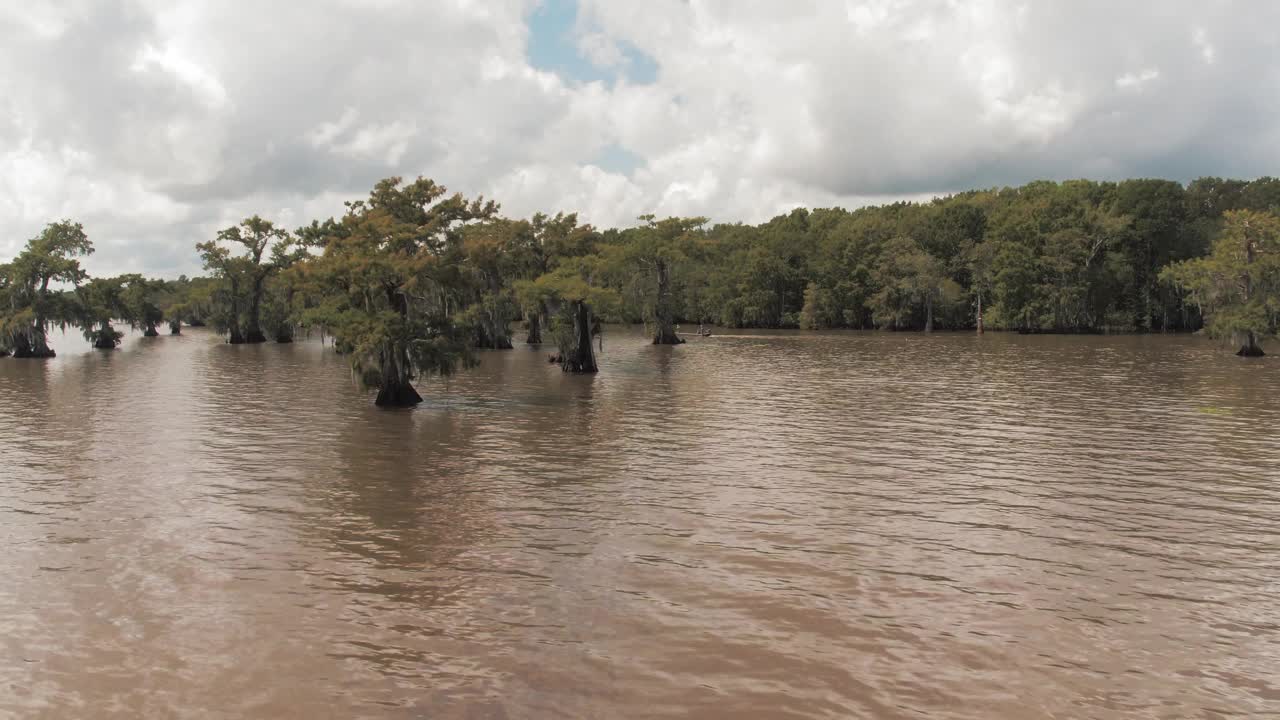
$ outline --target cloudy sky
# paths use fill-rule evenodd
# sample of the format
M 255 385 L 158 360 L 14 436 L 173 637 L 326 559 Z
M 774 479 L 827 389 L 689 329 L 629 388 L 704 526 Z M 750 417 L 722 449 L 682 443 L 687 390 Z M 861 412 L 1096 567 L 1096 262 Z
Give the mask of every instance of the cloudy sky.
M 862 204 L 1047 178 L 1156 176 L 1184 180 L 1203 175 L 1249 177 L 1280 172 L 1280 2 L 1216 0 L 418 0 L 0 0 L 0 260 L 10 256 L 47 221 L 68 216 L 82 222 L 100 250 L 88 265 L 95 274 L 135 271 L 169 275 L 199 272 L 192 244 L 254 212 L 292 226 L 335 213 L 382 177 L 427 175 L 455 190 L 493 197 L 511 217 L 567 209 L 600 226 L 627 225 L 641 213 L 708 215 L 716 220 L 757 222 L 794 207 Z

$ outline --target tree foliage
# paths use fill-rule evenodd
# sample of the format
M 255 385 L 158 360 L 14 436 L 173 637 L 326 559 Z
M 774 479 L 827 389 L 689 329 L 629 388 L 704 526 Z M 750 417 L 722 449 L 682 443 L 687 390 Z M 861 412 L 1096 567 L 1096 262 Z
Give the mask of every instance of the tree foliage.
M 407 184 L 397 177 L 379 182 L 367 200 L 350 202 L 342 219 L 327 225 L 322 254 L 309 262 L 308 275 L 325 300 L 306 315 L 310 323 L 325 326 L 351 359 L 352 365 L 364 382 L 379 388 L 378 405 L 412 405 L 422 400 L 409 382 L 419 375 L 449 372 L 472 359 L 465 331 L 455 320 L 462 307 L 464 267 L 461 239 L 465 225 L 491 218 L 497 214 L 497 204 L 480 199 L 468 200 L 459 195 L 446 196 L 446 189 L 423 177 Z
M 1206 316 L 1206 328 L 1211 335 L 1239 340 L 1241 355 L 1261 355 L 1260 339 L 1275 337 L 1280 326 L 1280 217 L 1274 213 L 1232 209 L 1224 214 L 1224 229 L 1214 242 L 1209 256 L 1174 263 L 1163 271 L 1161 278 L 1187 293 L 1188 299 L 1202 309 Z
M 602 321 L 644 322 L 658 345 L 682 342 L 675 330 L 682 321 L 762 328 L 998 329 L 1039 332 L 1208 330 L 1212 335 L 1239 338 L 1243 354 L 1260 353 L 1259 342 L 1278 333 L 1280 180 L 1201 178 L 1186 186 L 1162 180 L 1034 182 L 1018 187 L 971 191 L 922 203 L 899 202 L 857 209 L 797 209 L 758 224 L 709 224 L 706 218 L 642 216 L 636 227 L 600 231 L 570 214 L 536 214 L 527 220 L 499 217 L 496 203 L 452 194 L 426 177 L 407 182 L 395 177 L 378 182 L 367 198 L 347 203 L 343 216 L 314 221 L 291 233 L 256 215 L 196 245 L 209 276 L 167 282 L 128 275 L 89 281 L 79 261 L 94 250 L 80 225 L 66 221 L 51 224 L 0 270 L 0 354 L 49 357 L 48 327 L 75 325 L 101 347 L 115 347 L 121 322 L 155 335 L 157 324 L 211 326 L 232 342 L 291 341 L 296 333 L 317 330 L 345 355 L 362 383 L 377 388 L 379 405 L 408 405 L 421 400 L 411 381 L 472 363 L 475 348 L 512 348 L 514 324 L 523 320 L 528 344 L 553 340 L 563 370 L 594 373 L 599 367 L 591 343 Z

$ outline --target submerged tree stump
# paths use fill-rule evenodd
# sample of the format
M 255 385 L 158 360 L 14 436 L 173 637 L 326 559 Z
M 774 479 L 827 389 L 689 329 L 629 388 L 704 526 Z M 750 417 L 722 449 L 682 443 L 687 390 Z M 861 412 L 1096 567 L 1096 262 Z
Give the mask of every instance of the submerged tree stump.
M 1248 331 L 1243 334 L 1241 341 L 1241 346 L 1235 355 L 1243 357 L 1261 357 L 1265 355 L 1258 341 L 1257 335 L 1252 331 Z
M 675 333 L 673 329 L 668 327 L 658 332 L 655 336 L 652 344 L 657 345 L 676 345 L 686 343 L 685 339 L 681 338 Z
M 423 399 L 410 383 L 404 382 L 392 384 L 386 384 L 380 389 L 374 404 L 381 407 L 411 407 L 422 402 Z
M 17 359 L 44 359 L 56 357 L 55 351 L 47 345 L 43 333 L 34 330 L 31 334 L 35 339 L 24 333 L 19 333 L 14 336 L 13 343 L 12 356 Z
M 541 325 L 539 317 L 536 313 L 529 317 L 528 326 L 529 329 L 525 344 L 538 345 L 542 343 Z

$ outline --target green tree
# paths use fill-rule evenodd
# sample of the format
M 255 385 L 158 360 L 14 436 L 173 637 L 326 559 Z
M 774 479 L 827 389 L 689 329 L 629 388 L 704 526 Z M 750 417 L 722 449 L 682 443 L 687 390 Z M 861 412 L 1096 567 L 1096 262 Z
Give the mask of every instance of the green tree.
M 521 281 L 518 291 L 525 303 L 538 302 L 549 308 L 551 317 L 550 329 L 559 350 L 558 358 L 562 371 L 574 373 L 594 373 L 599 371 L 592 343 L 600 315 L 616 312 L 620 304 L 620 296 L 615 289 L 600 286 L 597 281 L 604 275 L 605 261 L 596 255 L 564 259 L 555 269 L 533 281 Z
M 517 238 L 522 241 L 511 248 L 515 255 L 509 267 L 515 268 L 518 281 L 534 280 L 550 271 L 565 259 L 581 257 L 595 252 L 599 234 L 589 225 L 580 225 L 576 214 L 557 213 L 554 217 L 539 213 L 531 219 L 532 235 L 520 234 Z M 542 344 L 542 327 L 547 323 L 548 309 L 541 295 L 516 292 L 517 301 L 528 326 L 526 344 Z
M 1239 210 L 1225 212 L 1225 225 L 1209 256 L 1174 263 L 1162 272 L 1161 278 L 1183 288 L 1192 300 L 1203 307 L 1207 319 L 1206 328 L 1212 336 L 1236 339 L 1240 346 L 1237 354 L 1243 356 L 1260 356 L 1264 354 L 1260 344 L 1261 339 L 1275 336 L 1280 325 L 1280 217 L 1273 213 Z
M 210 289 L 210 312 L 208 317 L 213 321 L 215 329 L 227 333 L 229 344 L 245 344 L 246 340 L 241 323 L 245 292 L 246 279 L 249 273 L 248 262 L 245 258 L 234 256 L 230 249 L 211 241 L 197 244 L 206 270 L 211 271 L 219 283 Z
M 285 344 L 294 342 L 297 326 L 304 308 L 299 303 L 299 298 L 307 289 L 305 273 L 302 268 L 303 262 L 311 256 L 307 245 L 301 244 L 278 243 L 272 247 L 271 265 L 274 273 L 268 278 L 263 304 L 262 317 L 264 326 L 277 343 Z
M 145 278 L 141 275 L 131 274 L 121 278 L 125 284 L 122 299 L 124 312 L 117 319 L 129 320 L 134 327 L 142 329 L 145 337 L 155 337 L 159 334 L 156 328 L 166 318 L 162 307 L 168 293 L 168 284 L 162 280 Z
M 79 325 L 86 340 L 92 342 L 95 348 L 105 350 L 116 349 L 124 335 L 115 329 L 112 324 L 115 319 L 130 323 L 133 319 L 126 301 L 126 285 L 130 279 L 127 275 L 118 277 L 94 278 L 76 289 L 76 295 L 79 301 Z
M 4 268 L 6 305 L 0 309 L 0 345 L 19 358 L 46 358 L 55 356 L 55 351 L 48 345 L 47 332 L 51 325 L 65 327 L 78 321 L 78 309 L 73 298 L 52 288 L 54 284 L 78 285 L 89 277 L 80 266 L 79 259 L 93 253 L 93 246 L 85 234 L 81 224 L 65 220 L 49 224 L 38 236 L 30 240 L 22 252 Z
M 280 269 L 273 260 L 277 252 L 284 253 L 293 240 L 289 232 L 254 214 L 237 225 L 219 231 L 216 240 L 196 245 L 205 260 L 205 267 L 216 272 L 229 284 L 227 290 L 230 306 L 227 326 L 232 344 L 265 342 L 267 338 L 262 328 L 262 306 L 268 278 Z M 243 254 L 237 255 L 227 245 L 243 247 Z M 242 323 L 240 315 L 242 308 L 247 311 Z
M 464 321 L 473 326 L 476 346 L 480 348 L 512 349 L 510 324 L 520 313 L 511 282 L 527 273 L 526 266 L 534 260 L 530 255 L 535 244 L 534 227 L 530 222 L 501 219 L 493 219 L 467 227 L 463 234 L 462 249 L 469 278 L 474 288 L 474 298 Z
M 696 249 L 700 230 L 707 223 L 707 218 L 668 218 L 660 221 L 650 214 L 640 218 L 645 224 L 621 234 L 620 242 L 611 253 L 617 271 L 628 280 L 631 291 L 629 295 L 645 321 L 653 326 L 653 344 L 668 345 L 680 344 L 684 342 L 675 331 L 675 322 L 681 310 L 679 304 L 680 294 L 677 287 L 681 267 Z
M 479 199 L 468 201 L 460 195 L 445 197 L 446 189 L 425 177 L 404 185 L 398 176 L 379 182 L 366 200 L 350 202 L 341 221 L 330 223 L 322 255 L 307 262 L 309 277 L 327 295 L 324 302 L 307 312 L 309 322 L 321 324 L 334 333 L 335 343 L 348 352 L 354 369 L 365 383 L 380 388 L 375 402 L 380 406 L 410 406 L 423 400 L 410 381 L 429 373 L 448 373 L 471 358 L 463 330 L 453 322 L 461 277 L 459 245 L 462 226 L 491 218 L 497 213 L 497 204 Z
M 913 238 L 900 236 L 889 241 L 881 258 L 876 279 L 880 289 L 871 299 L 878 320 L 894 329 L 901 329 L 908 324 L 915 309 L 923 305 L 925 315 L 924 332 L 933 332 L 935 309 L 939 304 L 953 302 L 960 292 L 957 284 L 949 278 L 944 263 L 927 252 Z
M 961 258 L 970 280 L 970 291 L 975 303 L 975 329 L 980 334 L 984 333 L 984 311 L 983 306 L 984 298 L 989 296 L 993 288 L 996 245 L 991 242 L 968 243 L 962 250 Z

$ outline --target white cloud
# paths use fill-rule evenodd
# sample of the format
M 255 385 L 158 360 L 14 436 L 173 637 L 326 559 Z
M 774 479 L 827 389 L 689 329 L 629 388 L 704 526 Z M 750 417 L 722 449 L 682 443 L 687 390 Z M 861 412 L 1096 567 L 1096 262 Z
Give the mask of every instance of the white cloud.
M 138 72 L 144 72 L 154 69 L 169 73 L 189 87 L 211 108 L 223 107 L 227 100 L 226 88 L 207 69 L 187 58 L 170 46 L 160 51 L 150 44 L 145 44 L 129 69 Z
M 627 224 L 646 212 L 708 215 L 717 221 L 759 221 L 799 205 L 857 204 L 1045 177 L 1259 175 L 1277 167 L 1280 69 L 1273 42 L 1255 28 L 1276 26 L 1280 6 L 1168 0 L 1156 14 L 1146 6 L 1061 0 L 846 0 L 652 0 L 643 4 L 580 0 L 575 42 L 585 59 L 603 68 L 626 68 L 632 47 L 659 67 L 656 83 L 572 83 L 527 63 L 528 19 L 535 0 L 328 0 L 261 3 L 184 0 L 81 0 L 23 5 L 0 0 L 0 257 L 8 256 L 46 221 L 67 215 L 82 220 L 101 249 L 90 265 L 96 271 L 195 272 L 194 242 L 255 211 L 293 225 L 341 210 L 341 200 L 362 195 L 382 176 L 427 174 L 455 190 L 494 197 L 513 215 L 565 209 L 599 225 Z M 636 156 L 638 166 L 624 174 L 594 165 L 609 147 Z
M 1199 50 L 1202 57 L 1205 62 L 1211 64 L 1214 62 L 1216 54 L 1214 46 L 1209 42 L 1207 34 L 1204 28 L 1200 27 L 1196 27 L 1193 31 L 1192 39 L 1195 46 Z
M 1139 72 L 1129 72 L 1117 77 L 1115 81 L 1116 86 L 1120 88 L 1135 88 L 1150 82 L 1156 79 L 1160 76 L 1158 69 L 1145 69 Z

